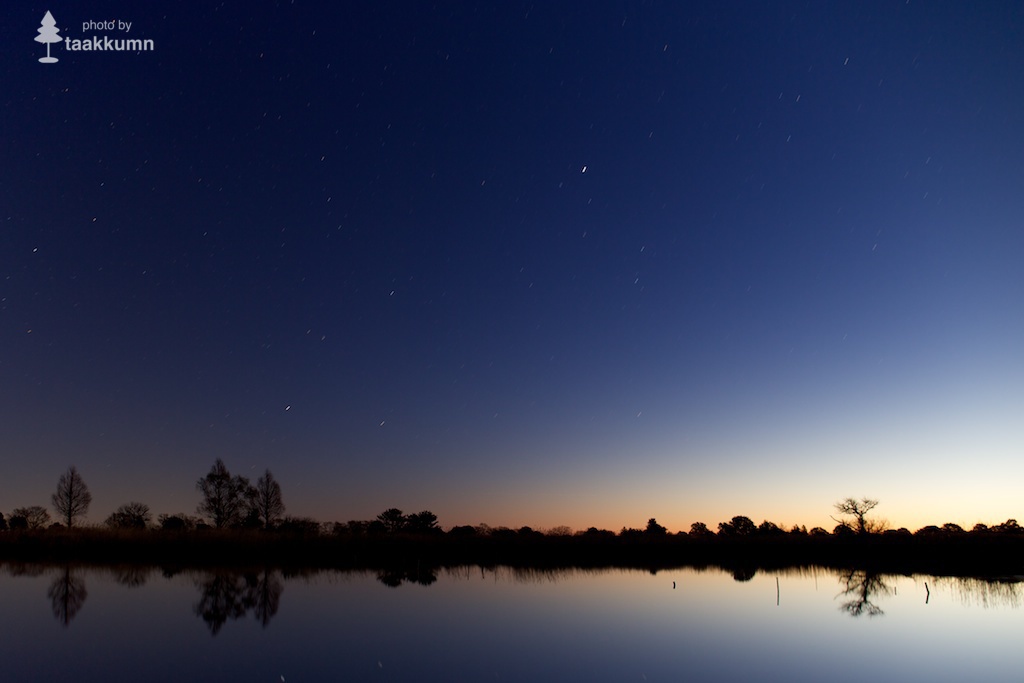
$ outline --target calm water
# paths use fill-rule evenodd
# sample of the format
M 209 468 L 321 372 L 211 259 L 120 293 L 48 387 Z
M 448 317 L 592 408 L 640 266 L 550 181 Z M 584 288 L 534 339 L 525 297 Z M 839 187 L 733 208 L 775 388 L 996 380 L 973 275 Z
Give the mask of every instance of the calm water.
M 465 568 L 418 577 L 419 584 L 399 575 L 327 572 L 288 576 L 276 571 L 242 574 L 0 565 L 0 681 L 21 681 L 577 681 L 1024 681 L 1024 584 L 922 576 L 873 576 L 808 569 L 740 576 L 716 570 L 538 572 Z

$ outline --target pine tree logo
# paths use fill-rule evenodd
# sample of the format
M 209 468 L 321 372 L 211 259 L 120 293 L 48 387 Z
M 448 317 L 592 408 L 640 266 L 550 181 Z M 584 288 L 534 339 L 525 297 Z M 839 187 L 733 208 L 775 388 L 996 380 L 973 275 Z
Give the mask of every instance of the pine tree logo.
M 38 42 L 45 43 L 47 47 L 47 56 L 37 60 L 42 63 L 50 64 L 58 62 L 58 59 L 50 56 L 50 44 L 62 42 L 56 23 L 50 11 L 47 11 L 42 20 L 40 28 L 36 30 L 39 34 L 33 39 Z

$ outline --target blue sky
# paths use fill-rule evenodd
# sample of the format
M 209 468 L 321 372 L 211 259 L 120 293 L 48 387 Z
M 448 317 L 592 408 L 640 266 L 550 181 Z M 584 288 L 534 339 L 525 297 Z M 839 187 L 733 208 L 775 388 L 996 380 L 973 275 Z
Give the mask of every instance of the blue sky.
M 47 501 L 60 472 L 74 462 L 94 492 L 93 522 L 126 500 L 143 500 L 157 512 L 193 511 L 196 481 L 219 456 L 239 474 L 275 471 L 291 513 L 329 520 L 368 519 L 387 507 L 434 510 L 444 524 L 641 527 L 651 515 L 673 530 L 733 517 L 830 526 L 831 504 L 847 496 L 871 495 L 894 526 L 1002 521 L 1019 515 L 1024 403 L 1022 232 L 1022 10 L 1015 3 L 770 3 L 409 4 L 351 3 L 330 9 L 300 1 L 255 8 L 240 2 L 204 9 L 106 3 L 27 6 L 4 18 L 0 260 L 0 408 L 6 468 L 0 487 L 0 510 Z M 132 22 L 131 37 L 154 39 L 152 53 L 53 51 L 57 64 L 41 64 L 34 32 L 47 9 L 69 39 L 118 33 L 82 30 L 82 22 L 103 16 Z

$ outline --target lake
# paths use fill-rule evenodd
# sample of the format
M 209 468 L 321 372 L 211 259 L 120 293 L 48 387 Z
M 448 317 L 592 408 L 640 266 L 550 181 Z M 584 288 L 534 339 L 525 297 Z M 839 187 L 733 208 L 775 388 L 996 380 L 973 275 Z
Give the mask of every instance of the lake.
M 813 568 L 741 573 L 683 568 L 652 573 L 634 570 L 530 570 L 466 567 L 417 574 L 323 571 L 289 575 L 278 570 L 238 572 L 0 564 L 0 657 L 3 681 L 274 681 L 852 681 L 1020 681 L 1024 675 L 1024 583 L 946 577 L 878 575 Z

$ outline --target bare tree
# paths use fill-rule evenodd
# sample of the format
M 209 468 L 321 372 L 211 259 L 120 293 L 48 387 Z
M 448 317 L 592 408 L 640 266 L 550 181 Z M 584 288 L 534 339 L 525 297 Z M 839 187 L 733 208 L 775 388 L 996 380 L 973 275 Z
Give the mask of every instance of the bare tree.
M 855 529 L 858 534 L 867 534 L 871 529 L 871 523 L 867 519 L 867 514 L 879 504 L 879 501 L 864 497 L 859 501 L 851 497 L 838 502 L 834 504 L 834 508 L 842 515 L 850 516 L 854 518 L 854 524 L 844 520 L 832 518 L 839 523 Z
M 45 508 L 37 505 L 27 507 L 17 508 L 12 511 L 10 525 L 12 529 L 18 528 L 33 529 L 42 529 L 46 527 L 50 524 L 51 519 L 49 514 Z M 23 525 L 15 520 L 24 520 Z
M 133 501 L 122 505 L 115 510 L 105 521 L 106 525 L 114 529 L 145 529 L 149 524 L 151 520 L 151 515 L 149 506 L 143 503 Z
M 71 466 L 59 479 L 56 492 L 52 495 L 52 503 L 59 516 L 68 528 L 72 527 L 75 519 L 85 515 L 91 502 L 92 498 L 85 483 L 75 467 Z
M 215 528 L 227 528 L 241 523 L 249 497 L 251 488 L 247 479 L 239 475 L 232 477 L 221 459 L 217 459 L 208 474 L 198 480 L 196 486 L 204 498 L 197 507 L 197 512 L 210 518 Z
M 285 510 L 285 506 L 282 499 L 281 487 L 268 468 L 263 475 L 258 479 L 255 487 L 251 489 L 250 506 L 255 513 L 264 529 L 269 529 L 280 520 Z

